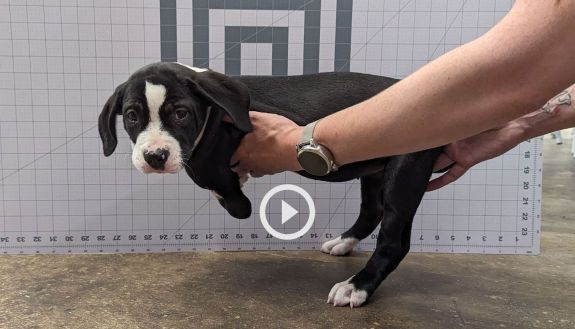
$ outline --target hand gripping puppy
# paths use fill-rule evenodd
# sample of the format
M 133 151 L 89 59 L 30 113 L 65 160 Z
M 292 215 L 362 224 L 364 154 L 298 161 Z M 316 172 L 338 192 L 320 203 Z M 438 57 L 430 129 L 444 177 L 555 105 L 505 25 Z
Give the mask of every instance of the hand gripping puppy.
M 251 214 L 251 203 L 241 190 L 246 177 L 240 177 L 230 169 L 230 159 L 244 135 L 252 130 L 248 113 L 249 109 L 283 115 L 302 126 L 369 98 L 394 84 L 396 79 L 360 73 L 324 73 L 296 76 L 256 76 L 230 77 L 210 70 L 191 67 L 177 63 L 154 63 L 141 68 L 120 85 L 106 103 L 99 117 L 99 130 L 105 156 L 111 156 L 117 145 L 115 119 L 120 114 L 133 146 L 132 161 L 135 167 L 143 173 L 176 173 L 183 168 L 198 186 L 211 190 L 228 213 L 237 218 L 248 218 Z M 409 154 L 375 159 L 345 165 L 325 176 L 317 177 L 304 172 L 297 173 L 312 179 L 335 182 L 359 178 L 361 182 L 361 207 L 356 223 L 339 237 L 323 244 L 322 251 L 334 255 L 346 255 L 358 242 L 366 237 L 381 223 L 376 249 L 363 270 L 345 281 L 336 284 L 329 293 L 328 302 L 338 306 L 348 305 L 357 307 L 365 303 L 382 281 L 394 270 L 409 251 L 412 221 L 425 191 L 434 163 L 442 147 Z

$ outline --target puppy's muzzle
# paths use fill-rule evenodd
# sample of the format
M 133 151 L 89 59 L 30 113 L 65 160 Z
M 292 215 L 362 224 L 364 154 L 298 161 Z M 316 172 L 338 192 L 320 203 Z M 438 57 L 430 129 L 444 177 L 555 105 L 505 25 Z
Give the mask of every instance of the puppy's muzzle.
M 149 151 L 143 151 L 144 159 L 151 168 L 158 170 L 164 170 L 165 165 L 167 160 L 168 159 L 170 154 L 168 150 L 166 149 L 155 149 L 157 150 L 151 152 Z

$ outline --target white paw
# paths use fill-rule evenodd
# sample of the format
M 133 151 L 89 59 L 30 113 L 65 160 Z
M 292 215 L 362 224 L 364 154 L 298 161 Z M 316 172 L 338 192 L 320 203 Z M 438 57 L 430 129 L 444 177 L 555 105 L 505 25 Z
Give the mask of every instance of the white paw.
M 359 240 L 355 238 L 342 238 L 340 237 L 326 242 L 322 245 L 321 250 L 322 252 L 337 256 L 347 255 L 359 242 Z
M 348 280 L 335 284 L 329 293 L 327 303 L 332 304 L 335 306 L 345 306 L 349 304 L 351 308 L 360 306 L 367 300 L 368 294 L 366 291 L 355 288 L 353 284 L 349 283 L 351 279 L 350 277 Z

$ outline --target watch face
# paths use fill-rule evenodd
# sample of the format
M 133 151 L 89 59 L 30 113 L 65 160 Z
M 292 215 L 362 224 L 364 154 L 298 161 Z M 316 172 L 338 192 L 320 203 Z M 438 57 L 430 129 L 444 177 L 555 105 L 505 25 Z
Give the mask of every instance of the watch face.
M 323 176 L 329 173 L 329 166 L 327 160 L 317 153 L 310 151 L 303 151 L 298 155 L 298 159 L 303 169 L 307 172 L 313 175 L 318 176 Z

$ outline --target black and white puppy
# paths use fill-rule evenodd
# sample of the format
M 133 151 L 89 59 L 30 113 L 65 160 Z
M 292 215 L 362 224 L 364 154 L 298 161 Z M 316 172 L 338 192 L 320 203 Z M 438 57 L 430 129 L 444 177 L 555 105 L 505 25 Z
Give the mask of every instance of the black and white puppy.
M 156 63 L 141 68 L 116 89 L 105 105 L 99 117 L 99 129 L 105 156 L 111 156 L 117 144 L 115 123 L 117 115 L 122 115 L 124 126 L 133 144 L 132 160 L 135 167 L 145 173 L 175 173 L 182 169 L 201 187 L 213 191 L 222 206 L 235 218 L 245 218 L 251 215 L 251 204 L 240 188 L 245 180 L 230 169 L 230 159 L 244 135 L 252 130 L 248 113 L 249 109 L 283 115 L 299 124 L 304 125 L 367 99 L 394 84 L 397 79 L 358 73 L 325 73 L 284 77 L 262 76 L 230 77 L 210 70 L 191 67 L 177 63 Z M 356 307 L 365 303 L 382 281 L 394 270 L 409 251 L 412 221 L 425 191 L 435 161 L 442 148 L 437 148 L 405 155 L 381 158 L 349 164 L 341 167 L 338 171 L 322 177 L 315 177 L 300 171 L 302 176 L 325 181 L 345 181 L 357 178 L 361 179 L 361 209 L 356 223 L 339 237 L 323 244 L 322 251 L 334 255 L 344 255 L 350 252 L 358 242 L 366 237 L 381 223 L 376 250 L 362 270 L 347 280 L 336 284 L 329 293 L 328 302 L 340 306 L 348 305 Z

